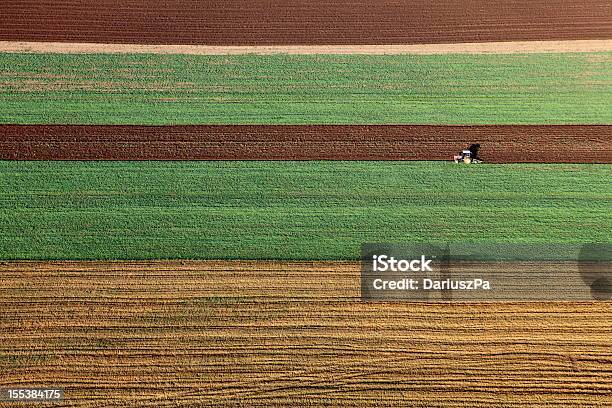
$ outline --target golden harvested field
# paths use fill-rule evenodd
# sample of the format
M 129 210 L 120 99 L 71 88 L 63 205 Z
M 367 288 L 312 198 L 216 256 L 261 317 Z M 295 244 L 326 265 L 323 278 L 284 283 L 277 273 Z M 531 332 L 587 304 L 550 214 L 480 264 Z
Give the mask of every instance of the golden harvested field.
M 53 385 L 67 389 L 63 406 L 78 407 L 268 406 L 316 405 L 339 406 L 610 406 L 612 402 L 612 324 L 611 302 L 449 304 L 421 303 L 366 303 L 359 301 L 359 267 L 358 263 L 209 261 L 170 261 L 166 262 L 9 262 L 0 264 L 0 328 L 4 337 L 0 345 L 0 387 Z

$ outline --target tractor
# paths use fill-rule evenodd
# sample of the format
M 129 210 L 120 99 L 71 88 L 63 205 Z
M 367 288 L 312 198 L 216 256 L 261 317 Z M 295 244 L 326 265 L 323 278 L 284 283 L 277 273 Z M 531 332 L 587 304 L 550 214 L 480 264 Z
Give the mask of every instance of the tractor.
M 483 163 L 478 154 L 480 148 L 480 144 L 471 144 L 468 148 L 464 150 L 458 155 L 454 156 L 454 163 L 476 164 Z

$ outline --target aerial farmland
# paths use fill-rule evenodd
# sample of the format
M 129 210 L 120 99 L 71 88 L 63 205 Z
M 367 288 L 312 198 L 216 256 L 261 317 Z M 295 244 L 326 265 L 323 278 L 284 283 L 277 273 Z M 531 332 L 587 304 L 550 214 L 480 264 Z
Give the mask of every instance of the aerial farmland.
M 70 407 L 269 406 L 439 406 L 443 407 L 606 406 L 612 405 L 612 319 L 609 259 L 612 213 L 612 6 L 603 0 L 487 1 L 292 2 L 244 1 L 65 1 L 49 3 L 10 0 L 0 13 L 0 334 L 0 407 L 39 398 Z M 444 292 L 443 300 L 364 301 L 364 244 L 488 247 L 487 259 L 460 263 L 455 270 L 519 277 L 515 299 L 458 302 Z M 520 251 L 498 260 L 495 248 L 557 248 L 532 258 Z M 550 286 L 551 299 L 537 298 L 537 286 Z M 548 276 L 552 279 L 530 283 L 529 277 Z

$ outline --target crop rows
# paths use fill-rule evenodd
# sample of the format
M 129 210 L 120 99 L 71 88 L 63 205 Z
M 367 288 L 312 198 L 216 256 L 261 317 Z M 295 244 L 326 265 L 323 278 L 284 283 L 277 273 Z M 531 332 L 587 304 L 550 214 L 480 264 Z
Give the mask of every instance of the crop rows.
M 566 54 L 496 55 L 393 55 L 389 56 L 285 55 L 252 56 L 116 55 L 0 54 L 0 97 L 4 101 L 0 112 L 0 123 L 17 124 L 365 124 L 612 124 L 610 85 L 612 81 L 611 53 Z
M 491 242 L 564 243 L 606 242 L 612 230 L 610 175 L 610 165 L 554 165 L 532 164 L 469 166 L 430 162 L 24 162 L 0 161 L 0 259 L 15 259 L 357 259 L 360 245 L 366 242 Z

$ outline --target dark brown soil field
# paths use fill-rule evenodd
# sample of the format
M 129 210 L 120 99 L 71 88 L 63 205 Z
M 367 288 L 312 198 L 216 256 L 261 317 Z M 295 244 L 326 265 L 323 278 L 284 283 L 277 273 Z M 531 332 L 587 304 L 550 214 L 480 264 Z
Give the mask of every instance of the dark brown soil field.
M 527 126 L 436 126 L 396 125 L 351 126 L 251 125 L 221 126 L 125 126 L 0 125 L 0 159 L 5 160 L 286 160 L 450 160 L 454 154 L 472 143 L 481 143 L 481 156 L 485 161 L 502 163 L 520 162 L 612 163 L 612 125 L 568 126 L 559 125 Z
M 359 263 L 305 262 L 171 262 L 103 262 L 0 263 L 0 387 L 54 386 L 66 388 L 66 399 L 61 406 L 76 407 L 328 406 L 511 407 L 611 406 L 612 402 L 612 350 L 610 346 L 612 314 L 611 302 L 451 303 L 360 302 Z
M 225 0 L 221 1 L 181 0 L 168 1 L 152 0 L 134 0 L 127 2 L 112 0 L 65 0 L 51 1 L 29 0 L 3 0 L 0 16 L 0 41 L 42 41 L 162 44 L 258 45 L 285 44 L 398 44 L 583 39 L 612 39 L 612 3 L 608 0 L 515 0 L 510 2 L 503 0 L 440 1 L 420 0 L 371 1 L 353 0 L 315 0 L 304 2 L 284 0 L 273 2 L 266 0 Z

